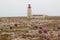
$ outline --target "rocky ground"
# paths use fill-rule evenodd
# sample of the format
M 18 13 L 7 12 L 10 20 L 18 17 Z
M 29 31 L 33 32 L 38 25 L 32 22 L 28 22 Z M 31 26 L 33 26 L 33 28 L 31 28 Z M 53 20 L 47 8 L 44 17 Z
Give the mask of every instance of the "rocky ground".
M 5 40 L 3 39 L 5 36 L 7 37 L 7 39 L 6 40 L 60 40 L 60 20 L 40 20 L 40 19 L 39 20 L 38 19 L 27 19 L 27 20 L 21 20 L 16 22 L 16 21 L 15 22 L 0 22 L 0 38 L 1 40 Z M 3 34 L 6 34 L 6 35 Z M 6 35 L 8 35 L 6 36 Z M 3 36 L 2 36 L 3 35 Z M 10 36 L 9 36 L 10 35 Z M 7 36 L 8 36 L 8 37 Z M 2 39 L 1 38 L 2 38 Z M 9 39 L 8 38 L 9 38 Z

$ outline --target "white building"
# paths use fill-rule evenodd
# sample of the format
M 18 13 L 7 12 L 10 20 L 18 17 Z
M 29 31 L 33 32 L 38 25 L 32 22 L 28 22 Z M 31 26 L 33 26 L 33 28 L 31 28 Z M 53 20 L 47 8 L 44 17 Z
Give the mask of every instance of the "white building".
M 28 4 L 28 13 L 27 14 L 28 18 L 46 18 L 44 17 L 48 15 L 32 15 L 31 4 Z

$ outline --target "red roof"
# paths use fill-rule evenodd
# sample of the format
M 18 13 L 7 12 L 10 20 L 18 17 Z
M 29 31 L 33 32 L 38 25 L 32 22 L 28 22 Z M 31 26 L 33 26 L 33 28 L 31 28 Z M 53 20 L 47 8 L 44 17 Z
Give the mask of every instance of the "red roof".
M 28 8 L 31 8 L 31 4 L 28 4 Z

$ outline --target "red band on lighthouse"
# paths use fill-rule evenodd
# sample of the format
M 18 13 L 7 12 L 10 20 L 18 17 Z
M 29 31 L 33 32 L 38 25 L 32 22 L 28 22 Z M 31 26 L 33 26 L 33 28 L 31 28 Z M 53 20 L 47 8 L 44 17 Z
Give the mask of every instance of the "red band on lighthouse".
M 31 8 L 31 4 L 28 4 L 28 8 Z

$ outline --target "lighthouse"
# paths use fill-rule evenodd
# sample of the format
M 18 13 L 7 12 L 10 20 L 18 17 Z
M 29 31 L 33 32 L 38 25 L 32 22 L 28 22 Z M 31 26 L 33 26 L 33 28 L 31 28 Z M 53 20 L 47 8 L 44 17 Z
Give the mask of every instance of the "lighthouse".
M 32 16 L 31 4 L 28 4 L 28 10 L 27 14 L 28 18 L 31 18 Z

